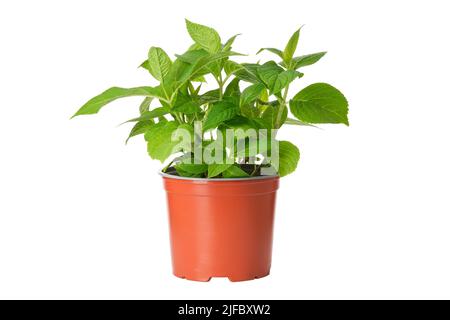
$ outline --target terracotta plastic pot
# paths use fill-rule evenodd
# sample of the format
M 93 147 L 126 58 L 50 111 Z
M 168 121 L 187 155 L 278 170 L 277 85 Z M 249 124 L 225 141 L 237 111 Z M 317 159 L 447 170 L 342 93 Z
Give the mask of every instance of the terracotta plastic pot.
M 175 276 L 191 280 L 202 281 L 208 281 L 213 277 L 228 277 L 230 281 L 238 281 L 251 280 L 269 275 L 271 264 L 272 242 L 275 202 L 276 193 L 280 179 L 276 176 L 258 177 L 247 179 L 211 179 L 185 178 L 162 173 L 165 189 L 167 193 L 171 241 L 173 272 Z

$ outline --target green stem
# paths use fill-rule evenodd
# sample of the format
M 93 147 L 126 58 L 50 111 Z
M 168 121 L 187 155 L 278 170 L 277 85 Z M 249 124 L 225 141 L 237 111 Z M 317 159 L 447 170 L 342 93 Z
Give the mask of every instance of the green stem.
M 223 96 L 223 85 L 224 83 L 222 79 L 222 75 L 221 73 L 217 79 L 216 77 L 216 80 L 219 86 L 219 100 L 222 100 Z
M 173 160 L 166 166 L 162 169 L 162 172 L 166 172 L 168 168 L 172 165 L 175 160 L 176 159 Z
M 289 85 L 287 85 L 287 86 L 285 89 L 281 100 L 275 124 L 276 124 L 276 129 L 277 129 L 281 126 L 281 122 L 284 109 L 286 106 L 286 101 L 288 93 L 289 87 Z
M 175 115 L 176 120 L 181 124 L 185 122 L 183 121 L 179 112 L 176 112 Z

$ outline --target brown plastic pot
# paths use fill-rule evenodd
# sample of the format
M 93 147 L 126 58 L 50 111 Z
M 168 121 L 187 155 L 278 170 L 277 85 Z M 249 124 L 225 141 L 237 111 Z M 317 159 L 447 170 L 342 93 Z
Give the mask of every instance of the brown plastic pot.
M 271 264 L 272 242 L 275 202 L 276 193 L 279 183 L 279 176 L 268 176 L 240 179 L 214 179 L 186 178 L 162 173 L 165 189 L 167 193 L 172 256 L 173 272 L 175 276 L 191 280 L 202 281 L 208 281 L 213 277 L 228 277 L 230 281 L 238 281 L 251 280 L 269 275 Z

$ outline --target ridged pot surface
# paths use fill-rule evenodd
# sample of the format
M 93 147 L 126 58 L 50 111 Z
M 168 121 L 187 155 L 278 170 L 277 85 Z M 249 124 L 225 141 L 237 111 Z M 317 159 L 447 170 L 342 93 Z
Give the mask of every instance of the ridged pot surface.
M 166 174 L 162 174 L 168 202 L 173 271 L 177 277 L 200 281 L 208 281 L 212 277 L 227 277 L 232 281 L 242 281 L 263 277 L 269 274 L 271 263 L 272 241 L 276 191 L 279 184 L 279 178 L 275 176 L 244 179 L 194 179 L 178 177 Z

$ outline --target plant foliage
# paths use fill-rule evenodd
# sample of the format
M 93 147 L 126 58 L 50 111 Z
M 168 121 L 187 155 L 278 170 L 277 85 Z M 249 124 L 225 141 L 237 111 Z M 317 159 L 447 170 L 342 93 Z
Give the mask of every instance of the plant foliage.
M 327 123 L 348 125 L 348 102 L 339 90 L 326 83 L 311 84 L 290 97 L 289 86 L 304 75 L 300 69 L 319 61 L 326 53 L 322 52 L 295 56 L 300 38 L 301 27 L 291 36 L 283 50 L 275 48 L 262 48 L 258 53 L 265 50 L 275 55 L 276 60 L 254 63 L 239 63 L 233 60 L 239 53 L 231 50 L 237 35 L 223 42 L 218 32 L 212 28 L 186 20 L 187 32 L 194 42 L 187 50 L 173 59 L 160 47 L 151 47 L 146 60 L 140 65 L 157 81 L 159 85 L 130 88 L 112 87 L 85 103 L 73 116 L 96 114 L 106 105 L 116 99 L 133 96 L 141 96 L 143 100 L 139 107 L 138 116 L 126 121 L 134 123 L 127 140 L 141 134 L 145 136 L 149 157 L 169 163 L 164 170 L 171 169 L 174 174 L 187 177 L 222 178 L 243 178 L 260 175 L 263 169 L 273 169 L 282 177 L 296 170 L 300 155 L 299 149 L 289 141 L 276 141 L 276 133 L 284 125 L 312 126 Z M 239 138 L 239 133 L 251 129 L 266 133 L 256 137 L 256 147 L 244 143 L 248 137 L 244 135 Z M 194 151 L 199 148 L 224 161 L 213 163 L 205 161 L 203 152 L 199 158 Z M 237 134 L 232 137 L 234 144 L 230 146 L 224 137 L 229 130 Z M 262 138 L 275 142 L 275 147 L 261 144 Z M 270 155 L 276 152 L 278 156 L 275 164 Z M 200 130 L 195 129 L 200 122 Z M 211 84 L 217 85 L 211 89 Z

